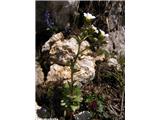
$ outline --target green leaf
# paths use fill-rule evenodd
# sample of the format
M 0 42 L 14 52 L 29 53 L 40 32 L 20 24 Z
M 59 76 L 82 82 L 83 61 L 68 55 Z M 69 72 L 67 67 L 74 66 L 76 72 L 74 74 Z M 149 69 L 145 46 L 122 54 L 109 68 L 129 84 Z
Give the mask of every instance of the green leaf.
M 97 55 L 100 55 L 105 54 L 103 55 L 108 56 L 108 52 L 107 51 L 102 49 L 99 49 L 96 51 Z
M 79 87 L 77 85 L 74 89 L 74 94 L 78 96 L 79 95 L 81 95 L 81 91 Z
M 98 101 L 98 110 L 101 114 L 103 112 L 104 108 L 104 107 L 101 102 Z
M 67 105 L 63 102 L 62 101 L 61 106 L 64 106 Z
M 98 41 L 98 38 L 94 37 L 93 39 L 95 42 Z
M 71 109 L 75 112 L 78 108 L 79 110 L 79 106 L 77 105 L 71 105 Z
M 74 99 L 74 101 L 79 103 L 82 102 L 83 98 L 80 96 L 76 96 Z
M 68 89 L 69 88 L 69 84 L 67 83 L 66 83 L 63 85 L 65 86 L 63 87 Z

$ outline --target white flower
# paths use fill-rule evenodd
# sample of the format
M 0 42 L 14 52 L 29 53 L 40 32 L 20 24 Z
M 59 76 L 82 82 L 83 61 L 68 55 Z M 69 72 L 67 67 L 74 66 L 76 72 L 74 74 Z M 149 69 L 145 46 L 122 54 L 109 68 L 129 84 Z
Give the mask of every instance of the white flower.
M 106 34 L 105 33 L 103 30 L 100 30 L 101 35 L 105 37 Z
M 103 37 L 109 37 L 109 34 L 105 34 L 105 32 L 104 31 L 100 29 L 100 32 Z
M 92 29 L 97 33 L 98 33 L 98 29 L 93 25 L 92 24 Z
M 84 17 L 85 15 L 86 19 L 91 20 L 91 19 L 95 19 L 96 17 L 89 13 L 84 13 Z

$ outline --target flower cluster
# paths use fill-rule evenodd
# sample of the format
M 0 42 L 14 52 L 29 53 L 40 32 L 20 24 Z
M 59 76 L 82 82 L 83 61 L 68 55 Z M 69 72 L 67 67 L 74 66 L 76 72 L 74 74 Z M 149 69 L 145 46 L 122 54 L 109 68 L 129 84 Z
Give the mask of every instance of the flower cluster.
M 92 24 L 92 29 L 97 33 L 98 33 L 98 29 L 93 25 Z
M 96 17 L 89 13 L 84 13 L 84 17 L 89 20 L 95 19 Z
M 98 34 L 99 33 L 104 37 L 109 37 L 109 34 L 106 34 L 103 30 L 99 29 L 98 31 L 97 27 L 96 27 L 93 25 L 91 25 L 91 26 L 94 31 L 94 32 Z M 96 18 L 96 17 L 89 13 L 84 13 L 84 17 L 87 18 L 85 19 L 89 21 Z

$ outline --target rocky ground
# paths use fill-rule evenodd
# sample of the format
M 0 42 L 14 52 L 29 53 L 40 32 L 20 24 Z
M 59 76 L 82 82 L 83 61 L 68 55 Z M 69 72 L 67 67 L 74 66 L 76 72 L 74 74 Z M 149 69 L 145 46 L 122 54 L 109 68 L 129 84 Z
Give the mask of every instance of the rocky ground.
M 80 28 L 84 25 L 83 20 L 83 14 L 88 12 L 95 16 L 96 18 L 93 25 L 102 30 L 109 35 L 104 39 L 108 44 L 101 46 L 102 49 L 108 53 L 104 56 L 93 56 L 93 50 L 87 50 L 82 57 L 78 59 L 77 68 L 80 70 L 73 76 L 75 80 L 77 80 L 76 84 L 80 86 L 83 93 L 83 101 L 82 101 L 79 109 L 74 114 L 72 119 L 79 120 L 85 120 L 89 119 L 96 120 L 124 120 L 125 114 L 125 89 L 124 91 L 125 83 L 124 79 L 125 75 L 125 7 L 125 1 L 86 1 L 52 2 L 54 1 L 46 2 L 42 2 L 38 1 L 40 2 L 36 2 L 36 116 L 36 120 L 43 120 L 47 119 L 54 120 L 62 120 L 69 119 L 64 117 L 64 110 L 61 108 L 60 103 L 61 97 L 62 99 L 61 88 L 62 84 L 71 79 L 70 73 L 71 71 L 67 64 L 69 60 L 71 60 L 76 53 L 78 48 L 78 45 L 75 39 L 70 36 L 80 33 Z M 82 51 L 86 46 L 90 46 L 89 41 L 85 41 L 80 47 Z M 85 101 L 89 99 L 89 103 Z M 103 98 L 102 100 L 101 95 Z

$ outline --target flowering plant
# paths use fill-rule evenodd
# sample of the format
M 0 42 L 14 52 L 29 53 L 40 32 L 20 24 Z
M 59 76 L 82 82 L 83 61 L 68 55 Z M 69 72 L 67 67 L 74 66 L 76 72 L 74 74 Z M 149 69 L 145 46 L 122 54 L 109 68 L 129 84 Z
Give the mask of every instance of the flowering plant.
M 91 24 L 91 20 L 97 18 L 89 13 L 84 13 L 85 21 L 86 19 L 86 24 L 82 27 L 81 32 L 77 35 L 72 36 L 77 40 L 78 44 L 78 51 L 77 53 L 69 63 L 71 71 L 71 81 L 67 81 L 67 82 L 63 87 L 63 98 L 61 101 L 61 107 L 62 105 L 65 109 L 66 113 L 70 112 L 74 113 L 80 107 L 80 103 L 81 103 L 83 99 L 82 97 L 82 93 L 80 87 L 81 86 L 75 85 L 75 82 L 77 81 L 74 80 L 73 75 L 78 71 L 76 68 L 76 63 L 78 58 L 82 55 L 85 50 L 90 49 L 95 53 L 100 50 L 100 46 L 105 43 L 106 43 L 105 40 L 106 35 L 105 32 L 99 29 L 93 25 Z M 85 49 L 81 50 L 80 47 L 82 42 L 84 41 L 87 40 L 90 44 L 90 46 L 87 46 Z M 97 103 L 97 101 L 92 101 L 91 103 L 91 107 L 95 107 L 92 109 L 96 109 L 97 104 L 99 105 L 97 106 L 102 106 L 100 102 Z M 73 114 L 70 115 L 70 119 L 72 115 Z M 102 110 L 102 108 L 98 110 Z

